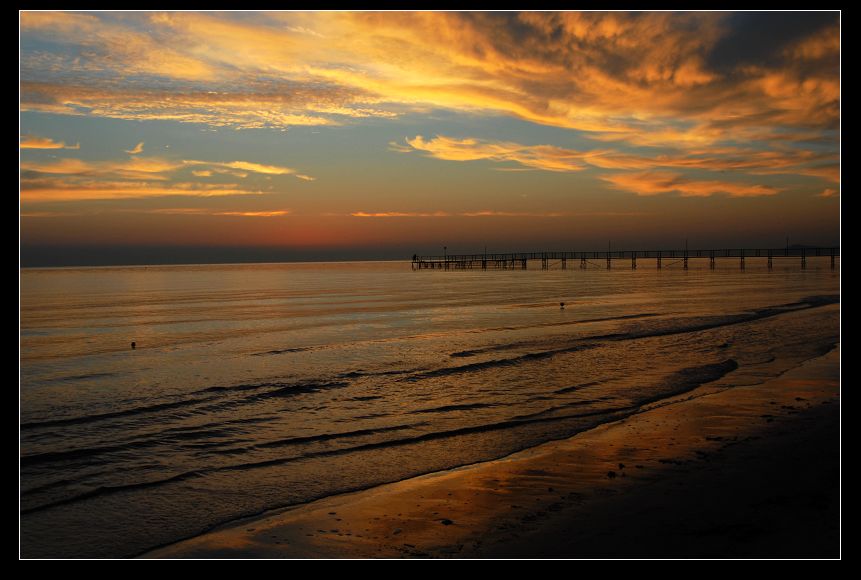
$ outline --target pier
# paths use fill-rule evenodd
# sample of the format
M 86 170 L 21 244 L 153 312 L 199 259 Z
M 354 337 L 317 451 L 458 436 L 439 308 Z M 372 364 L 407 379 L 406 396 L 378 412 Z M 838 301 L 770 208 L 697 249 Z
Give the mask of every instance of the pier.
M 690 260 L 708 260 L 710 269 L 715 269 L 717 260 L 735 260 L 741 270 L 745 269 L 745 258 L 767 258 L 767 268 L 772 270 L 775 260 L 796 260 L 801 269 L 806 269 L 808 257 L 830 257 L 830 267 L 834 270 L 836 260 L 839 256 L 839 247 L 791 247 L 777 249 L 722 249 L 678 250 L 562 251 L 470 254 L 445 254 L 441 256 L 412 256 L 412 270 L 439 269 L 450 270 L 527 269 L 530 261 L 540 261 L 542 270 L 557 269 L 567 270 L 574 265 L 579 269 L 625 267 L 637 269 L 639 261 L 653 261 L 657 269 L 673 267 L 687 270 Z

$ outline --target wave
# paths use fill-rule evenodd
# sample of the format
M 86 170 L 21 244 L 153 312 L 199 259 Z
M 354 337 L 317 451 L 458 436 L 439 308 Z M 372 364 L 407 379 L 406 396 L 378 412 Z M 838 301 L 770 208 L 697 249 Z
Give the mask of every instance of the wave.
M 232 455 L 242 453 L 247 453 L 255 450 L 277 448 L 327 441 L 352 438 L 404 430 L 425 426 L 426 422 L 401 425 L 370 428 L 356 430 L 344 432 L 326 433 L 316 435 L 299 437 L 293 437 L 260 443 L 238 448 L 224 449 L 214 452 L 217 454 Z
M 562 388 L 554 391 L 553 390 L 554 394 L 563 394 L 580 390 L 586 388 L 599 385 L 606 381 L 593 381 L 585 383 Z
M 26 430 L 49 427 L 83 424 L 111 419 L 175 409 L 199 404 L 201 400 L 183 400 L 131 408 L 118 411 L 73 417 L 66 418 L 20 423 L 20 430 Z
M 591 349 L 599 347 L 600 343 L 594 344 L 582 344 L 543 351 L 528 353 L 511 358 L 491 360 L 451 367 L 447 367 L 419 373 L 399 380 L 403 381 L 414 382 L 419 380 L 455 374 L 475 372 L 491 368 L 516 365 L 526 361 L 531 361 L 549 358 L 564 353 L 568 353 Z
M 690 333 L 750 322 L 801 310 L 839 303 L 839 295 L 821 295 L 807 297 L 797 302 L 763 308 L 740 314 L 675 320 L 676 325 L 665 328 L 652 328 L 584 337 L 570 340 L 568 347 L 533 353 L 527 356 L 537 357 L 546 354 L 550 355 L 567 352 L 578 345 L 587 345 L 596 341 L 623 341 Z M 477 349 L 458 351 L 449 354 L 450 357 L 459 358 L 470 357 L 486 353 L 547 345 L 545 340 L 533 340 L 494 345 Z M 649 315 L 636 315 L 641 318 Z M 561 339 L 553 338 L 557 343 Z
M 288 353 L 305 352 L 313 349 L 315 347 L 296 347 L 292 348 L 289 348 L 277 350 L 272 350 L 264 352 L 256 353 L 252 353 L 251 357 L 252 356 L 259 356 L 276 355 Z
M 85 424 L 113 419 L 130 417 L 166 411 L 200 406 L 209 402 L 221 400 L 222 395 L 236 392 L 270 390 L 250 395 L 238 400 L 217 403 L 209 407 L 200 407 L 200 411 L 209 411 L 267 399 L 288 397 L 317 392 L 328 389 L 345 387 L 349 383 L 325 381 L 320 382 L 304 381 L 295 383 L 283 382 L 272 382 L 254 383 L 225 386 L 214 386 L 189 393 L 193 398 L 183 399 L 133 407 L 117 411 L 64 418 L 25 422 L 20 424 L 21 430 L 28 430 L 53 427 Z M 208 395 L 203 397 L 194 395 Z
M 657 393 L 652 389 L 648 390 L 654 394 L 638 397 L 638 404 L 643 405 L 674 396 L 682 394 L 700 386 L 717 380 L 739 368 L 738 362 L 732 358 L 724 361 L 686 368 L 673 373 L 661 384 L 667 387 Z
M 22 514 L 35 512 L 99 496 L 178 482 L 215 473 L 241 471 L 286 464 L 297 461 L 408 445 L 460 436 L 505 430 L 536 424 L 588 418 L 600 418 L 599 423 L 617 419 L 637 411 L 643 405 L 671 396 L 677 395 L 718 379 L 738 368 L 738 363 L 731 358 L 724 361 L 682 369 L 661 382 L 660 394 L 654 395 L 654 389 L 645 390 L 650 394 L 630 404 L 588 411 L 583 413 L 552 415 L 556 410 L 578 406 L 580 402 L 573 402 L 563 406 L 491 423 L 467 426 L 447 430 L 427 432 L 411 436 L 368 443 L 347 447 L 304 452 L 296 455 L 193 470 L 179 473 L 160 479 L 113 486 L 101 486 L 88 491 L 21 510 Z M 311 442 L 353 437 L 420 428 L 427 423 L 409 424 L 287 439 L 259 444 L 224 452 L 224 454 L 243 454 L 255 449 L 270 447 L 281 447 Z
M 112 372 L 94 372 L 85 374 L 64 376 L 59 377 L 52 379 L 48 379 L 51 381 L 78 381 L 102 378 L 117 376 L 120 373 Z
M 471 410 L 486 408 L 496 407 L 499 405 L 492 403 L 472 403 L 468 404 L 458 404 L 415 410 L 410 412 L 410 414 L 442 413 L 454 411 Z

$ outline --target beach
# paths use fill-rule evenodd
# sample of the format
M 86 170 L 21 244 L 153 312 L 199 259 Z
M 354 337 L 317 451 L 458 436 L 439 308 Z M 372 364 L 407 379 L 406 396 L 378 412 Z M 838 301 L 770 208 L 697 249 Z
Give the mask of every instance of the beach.
M 146 558 L 690 558 L 835 558 L 840 556 L 840 454 L 839 347 L 760 384 L 716 390 L 701 389 L 654 404 L 633 415 L 559 441 L 550 442 L 503 458 L 346 494 L 240 521 L 200 536 L 147 553 Z

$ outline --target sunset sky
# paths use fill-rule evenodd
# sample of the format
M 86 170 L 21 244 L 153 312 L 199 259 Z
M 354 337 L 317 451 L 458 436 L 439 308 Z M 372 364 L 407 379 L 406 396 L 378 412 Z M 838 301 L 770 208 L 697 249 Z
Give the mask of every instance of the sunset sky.
M 283 13 L 21 12 L 20 17 L 20 202 L 23 265 L 362 258 L 408 258 L 415 252 L 455 252 L 605 248 L 609 239 L 617 249 L 692 247 L 782 246 L 787 235 L 793 243 L 831 245 L 839 242 L 840 13 Z

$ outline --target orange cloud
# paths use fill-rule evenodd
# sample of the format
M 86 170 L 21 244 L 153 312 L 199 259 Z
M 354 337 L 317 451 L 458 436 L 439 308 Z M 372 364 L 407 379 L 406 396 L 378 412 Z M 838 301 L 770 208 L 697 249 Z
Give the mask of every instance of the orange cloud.
M 209 166 L 212 170 L 220 172 L 225 172 L 242 177 L 247 176 L 247 172 L 268 175 L 292 175 L 299 179 L 306 181 L 314 181 L 316 178 L 306 175 L 297 173 L 297 170 L 289 167 L 263 164 L 245 161 L 216 162 L 197 160 L 184 160 L 182 164 L 189 165 L 200 165 Z M 194 175 L 198 175 L 198 172 L 193 171 Z
M 277 211 L 232 211 L 216 212 L 212 215 L 234 216 L 241 217 L 282 217 L 290 214 L 289 210 L 279 210 Z
M 838 195 L 839 195 L 839 193 L 836 189 L 832 188 L 827 188 L 822 191 L 822 192 L 818 194 L 818 197 L 827 198 L 834 197 Z
M 20 138 L 20 143 L 19 145 L 21 149 L 71 149 L 75 150 L 80 149 L 80 144 L 71 145 L 67 145 L 63 142 L 54 141 L 53 139 L 40 137 L 31 135 L 22 135 Z
M 342 124 L 344 118 L 395 117 L 397 113 L 364 106 L 366 100 L 356 90 L 337 86 L 315 86 L 299 90 L 287 87 L 281 92 L 276 85 L 260 92 L 242 92 L 228 93 L 208 91 L 184 91 L 180 95 L 167 90 L 144 89 L 134 90 L 76 85 L 68 83 L 21 82 L 21 110 L 78 116 L 84 115 L 140 121 L 154 120 L 201 124 L 217 127 L 232 127 L 240 129 L 271 128 L 287 128 L 293 126 L 334 126 Z
M 840 31 L 839 26 L 834 25 L 823 29 L 813 34 L 802 39 L 790 47 L 785 51 L 790 57 L 810 61 L 816 61 L 825 58 L 838 56 L 840 51 Z
M 68 75 L 96 71 L 105 76 L 151 75 L 177 83 L 218 83 L 215 91 L 118 89 L 114 82 L 97 86 L 36 84 L 22 73 L 22 108 L 137 119 L 157 118 L 235 127 L 288 126 L 298 124 L 337 124 L 352 117 L 387 116 L 434 107 L 477 113 L 504 114 L 539 123 L 589 132 L 597 138 L 615 137 L 635 142 L 656 134 L 679 143 L 711 143 L 736 136 L 738 127 L 767 127 L 777 123 L 813 128 L 835 127 L 839 114 L 838 23 L 792 45 L 782 61 L 754 68 L 738 62 L 731 71 L 711 69 L 707 57 L 730 31 L 727 13 L 524 12 L 520 13 L 395 12 L 258 14 L 239 19 L 228 14 L 146 13 L 118 20 L 66 13 L 22 16 L 23 32 L 82 49 L 80 56 L 56 65 Z M 257 78 L 271 79 L 268 86 L 283 84 L 285 91 L 272 91 L 258 86 Z M 24 71 L 29 59 L 39 55 L 24 54 Z M 817 67 L 801 66 L 815 58 Z
M 410 217 L 449 217 L 451 214 L 442 211 L 432 212 L 366 212 L 360 211 L 349 214 L 354 217 L 371 218 L 387 218 Z
M 46 30 L 55 33 L 76 35 L 82 33 L 92 33 L 102 26 L 101 20 L 94 15 L 77 12 L 39 12 L 21 11 L 20 16 L 20 24 L 22 31 Z
M 20 166 L 23 170 L 49 174 L 104 176 L 125 176 L 140 179 L 166 179 L 160 174 L 170 172 L 183 167 L 182 163 L 155 157 L 135 157 L 127 160 L 118 162 L 110 161 L 88 161 L 68 158 L 42 162 L 33 161 L 22 162 Z
M 221 164 L 222 166 L 235 169 L 250 171 L 263 174 L 282 175 L 295 173 L 295 170 L 290 168 L 270 165 L 266 165 L 242 161 L 234 161 Z
M 23 203 L 32 202 L 98 200 L 175 196 L 208 197 L 234 195 L 254 195 L 263 192 L 241 188 L 234 184 L 205 184 L 190 182 L 181 182 L 168 185 L 127 181 L 112 182 L 108 181 L 67 181 L 60 180 L 43 180 L 21 181 L 21 199 Z
M 413 149 L 426 152 L 438 159 L 458 161 L 489 160 L 497 162 L 514 162 L 529 167 L 550 171 L 565 172 L 580 171 L 586 168 L 582 160 L 583 154 L 578 152 L 547 145 L 528 146 L 509 142 L 484 142 L 473 139 L 456 139 L 440 136 L 427 140 L 420 136 L 410 139 L 406 139 L 406 143 Z
M 610 183 L 617 189 L 633 192 L 641 196 L 647 196 L 677 192 L 684 197 L 706 197 L 721 193 L 736 197 L 769 196 L 779 193 L 780 189 L 770 186 L 759 184 L 750 184 L 710 180 L 700 180 L 687 178 L 677 173 L 656 171 L 650 172 L 628 173 L 602 176 L 602 179 Z
M 400 152 L 423 151 L 435 158 L 452 161 L 490 160 L 496 162 L 512 162 L 525 166 L 520 168 L 501 168 L 505 170 L 533 169 L 551 171 L 580 171 L 590 166 L 603 169 L 626 170 L 647 170 L 657 168 L 699 169 L 711 171 L 729 171 L 754 175 L 787 174 L 807 175 L 837 181 L 838 165 L 808 165 L 835 158 L 834 154 L 784 148 L 778 151 L 758 150 L 734 147 L 690 149 L 657 154 L 627 153 L 612 149 L 581 151 L 546 145 L 527 145 L 509 142 L 484 141 L 473 138 L 459 139 L 441 136 L 428 139 L 418 136 L 413 139 L 406 139 L 407 146 L 390 142 L 390 149 Z
M 41 173 L 54 174 L 80 174 L 95 171 L 96 164 L 78 159 L 66 158 L 48 162 L 22 162 L 20 165 L 21 170 L 28 171 L 36 171 Z
M 223 216 L 246 217 L 282 217 L 291 214 L 290 210 L 256 211 L 216 211 L 200 208 L 161 208 L 152 210 L 144 210 L 144 213 L 152 213 L 170 215 L 200 215 Z M 135 212 L 140 210 L 131 210 Z
M 130 150 L 126 150 L 125 152 L 129 154 L 133 155 L 143 152 L 144 142 L 140 142 L 136 145 Z
M 127 177 L 135 179 L 160 180 L 167 180 L 167 174 L 189 166 L 207 166 L 209 169 L 192 170 L 192 174 L 199 177 L 210 177 L 213 171 L 244 177 L 250 172 L 267 175 L 294 175 L 298 178 L 307 181 L 314 181 L 313 177 L 297 174 L 295 169 L 282 166 L 268 165 L 245 161 L 215 162 L 196 160 L 177 161 L 156 157 L 134 157 L 121 161 L 87 161 L 69 158 L 46 161 L 34 161 L 22 162 L 20 166 L 22 170 L 46 174 L 67 175 L 84 175 L 92 177 Z

